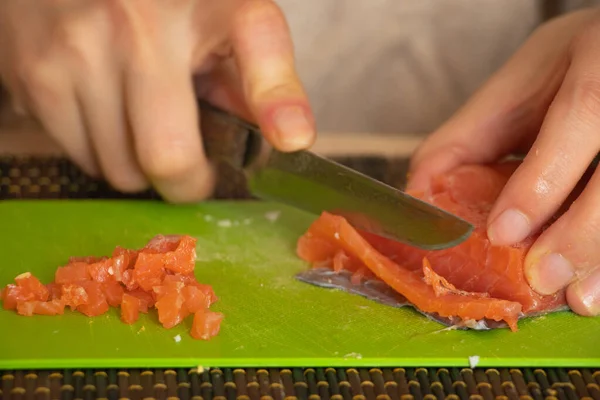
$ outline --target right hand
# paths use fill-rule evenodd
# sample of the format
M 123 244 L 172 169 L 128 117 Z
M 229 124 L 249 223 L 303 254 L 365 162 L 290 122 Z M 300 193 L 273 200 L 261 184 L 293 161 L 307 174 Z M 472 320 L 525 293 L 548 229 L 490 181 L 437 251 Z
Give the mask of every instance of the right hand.
M 179 1 L 141 0 L 1 0 L 0 5 L 0 76 L 15 102 L 15 108 L 32 115 L 77 164 L 89 175 L 103 177 L 117 189 L 128 192 L 143 190 L 152 184 L 166 200 L 173 202 L 198 201 L 210 195 L 214 186 L 212 169 L 203 152 L 196 97 L 200 96 L 258 124 L 271 144 L 284 152 L 310 147 L 315 137 L 314 122 L 306 95 L 295 70 L 292 44 L 283 13 L 271 0 L 197 0 Z

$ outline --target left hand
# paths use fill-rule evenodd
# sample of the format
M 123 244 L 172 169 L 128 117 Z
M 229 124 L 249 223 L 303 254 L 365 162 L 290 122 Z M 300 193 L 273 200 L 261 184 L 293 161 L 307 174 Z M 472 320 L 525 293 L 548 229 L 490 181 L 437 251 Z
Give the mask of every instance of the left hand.
M 552 21 L 540 27 L 519 50 L 456 115 L 425 141 L 412 160 L 409 189 L 425 189 L 432 176 L 445 172 L 462 164 L 495 162 L 512 152 L 529 150 L 526 158 L 511 178 L 492 209 L 488 223 L 488 235 L 493 245 L 511 245 L 540 230 L 566 202 L 600 149 L 600 9 L 594 8 L 576 12 Z M 541 294 L 553 294 L 567 286 L 567 300 L 572 310 L 581 315 L 591 316 L 600 314 L 600 171 L 595 171 L 576 200 L 563 215 L 541 234 L 526 256 L 525 273 L 532 288 Z

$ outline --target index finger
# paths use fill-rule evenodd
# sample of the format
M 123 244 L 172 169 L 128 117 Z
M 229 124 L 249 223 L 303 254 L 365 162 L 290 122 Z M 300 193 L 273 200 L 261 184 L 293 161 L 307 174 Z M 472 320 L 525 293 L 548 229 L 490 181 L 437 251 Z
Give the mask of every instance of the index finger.
M 548 107 L 559 88 L 568 68 L 566 57 L 572 37 L 570 33 L 577 29 L 591 17 L 580 13 L 574 13 L 567 17 L 555 20 L 538 29 L 501 69 L 491 77 L 485 85 L 446 123 L 427 139 L 414 155 L 411 161 L 409 189 L 426 190 L 432 177 L 445 172 L 462 164 L 494 162 L 520 147 L 529 147 L 531 139 L 540 127 Z

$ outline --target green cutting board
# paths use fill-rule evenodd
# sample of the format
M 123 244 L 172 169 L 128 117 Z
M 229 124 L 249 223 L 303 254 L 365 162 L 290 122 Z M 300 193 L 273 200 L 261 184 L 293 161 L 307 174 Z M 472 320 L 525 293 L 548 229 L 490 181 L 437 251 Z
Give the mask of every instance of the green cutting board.
M 0 286 L 10 283 L 17 274 L 30 270 L 46 283 L 51 280 L 56 267 L 65 263 L 70 255 L 108 255 L 116 245 L 140 247 L 156 234 L 189 234 L 198 238 L 197 276 L 200 281 L 212 285 L 220 299 L 213 307 L 225 315 L 220 334 L 210 341 L 197 341 L 189 336 L 190 321 L 167 331 L 159 325 L 153 311 L 131 326 L 120 323 L 118 309 L 91 319 L 69 311 L 58 317 L 25 317 L 0 309 L 0 369 L 31 368 L 202 367 L 405 366 L 469 366 L 469 357 L 480 366 L 529 366 L 600 367 L 600 318 L 584 318 L 565 312 L 520 322 L 517 333 L 505 329 L 485 332 L 447 330 L 412 310 L 387 307 L 358 296 L 312 286 L 295 280 L 294 274 L 307 267 L 295 254 L 295 242 L 315 217 L 280 205 L 255 202 L 209 202 L 192 206 L 175 206 L 157 202 L 109 201 L 5 201 L 0 204 L 0 231 L 2 246 L 0 265 Z

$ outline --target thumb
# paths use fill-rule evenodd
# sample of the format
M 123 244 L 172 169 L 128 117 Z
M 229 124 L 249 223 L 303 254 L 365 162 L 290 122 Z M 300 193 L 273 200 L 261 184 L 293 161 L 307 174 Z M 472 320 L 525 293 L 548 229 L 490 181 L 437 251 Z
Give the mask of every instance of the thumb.
M 446 172 L 462 164 L 495 162 L 521 145 L 530 145 L 542 122 L 547 109 L 558 89 L 567 69 L 566 54 L 569 43 L 569 35 L 564 35 L 564 29 L 558 29 L 554 26 L 545 26 L 534 33 L 528 40 L 498 72 L 449 120 L 420 145 L 411 161 L 407 190 L 426 190 L 432 177 Z
M 282 151 L 293 151 L 303 149 L 311 146 L 316 136 L 313 116 L 304 90 L 296 71 L 292 43 L 289 30 L 282 11 L 271 0 L 247 0 L 237 11 L 233 24 L 232 39 L 235 59 L 241 76 L 244 95 L 247 104 L 267 139 L 275 147 Z

